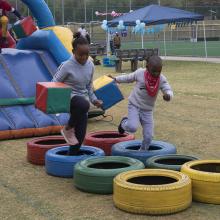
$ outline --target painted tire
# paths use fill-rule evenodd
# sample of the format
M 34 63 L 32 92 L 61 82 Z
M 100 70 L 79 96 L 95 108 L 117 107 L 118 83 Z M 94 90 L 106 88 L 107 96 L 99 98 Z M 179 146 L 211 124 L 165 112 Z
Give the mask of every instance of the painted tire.
M 133 213 L 146 214 L 156 215 L 167 214 L 175 213 L 183 210 L 187 208 L 191 205 L 192 199 L 191 186 L 191 182 L 190 178 L 186 175 L 182 173 L 176 171 L 160 169 L 146 169 L 144 170 L 130 171 L 119 174 L 114 180 L 114 191 L 113 200 L 116 207 L 125 211 Z
M 190 161 L 198 160 L 198 158 L 192 156 L 171 154 L 169 155 L 160 155 L 152 157 L 148 159 L 147 159 L 146 163 L 146 167 L 148 168 L 165 169 L 180 171 L 181 170 L 181 166 L 186 163 Z
M 49 136 L 47 137 L 43 137 L 32 139 L 31 141 L 27 142 L 27 160 L 31 163 L 37 165 L 44 165 L 45 163 L 45 155 L 47 151 L 56 147 L 64 146 L 68 145 L 62 136 Z
M 88 133 L 85 138 L 84 144 L 86 145 L 93 146 L 103 149 L 106 155 L 111 155 L 111 149 L 114 144 L 121 142 L 132 140 L 136 139 L 135 138 L 133 134 L 123 133 L 125 134 L 119 134 L 118 132 L 112 131 L 100 131 L 102 132 L 98 132 Z
M 182 166 L 181 171 L 182 172 L 186 174 L 190 177 L 192 181 L 193 193 L 193 200 L 205 203 L 218 204 L 220 204 L 220 160 L 198 160 L 196 161 L 192 161 L 187 163 Z
M 140 161 L 132 158 L 124 157 L 117 157 L 107 156 L 109 157 L 92 158 L 79 162 L 75 167 L 74 179 L 74 183 L 77 188 L 83 191 L 92 193 L 103 194 L 112 194 L 113 190 L 113 180 L 116 175 L 120 173 L 125 171 L 132 170 L 142 169 L 146 166 Z
M 122 156 L 131 157 L 137 159 L 141 161 L 146 165 L 146 160 L 151 157 L 154 156 L 158 155 L 175 154 L 176 152 L 176 147 L 173 145 L 169 143 L 160 141 L 152 141 L 152 142 L 148 151 L 139 151 L 142 141 L 140 140 L 134 140 L 132 141 L 122 142 L 114 145 L 112 148 L 112 155 L 115 156 Z
M 66 155 L 69 148 L 69 146 L 62 146 L 64 147 L 60 147 L 49 150 L 46 154 L 45 164 L 46 172 L 50 175 L 54 176 L 70 178 L 73 177 L 74 169 L 75 164 L 80 161 L 86 159 L 90 157 L 104 156 L 105 155 L 103 150 L 94 147 L 88 146 L 82 146 L 77 156 L 68 156 Z

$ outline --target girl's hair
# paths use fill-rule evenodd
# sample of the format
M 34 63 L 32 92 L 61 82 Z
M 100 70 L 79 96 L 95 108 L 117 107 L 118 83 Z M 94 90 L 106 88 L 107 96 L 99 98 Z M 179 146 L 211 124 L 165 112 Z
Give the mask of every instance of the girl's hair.
M 88 45 L 88 41 L 83 37 L 78 37 L 80 38 L 76 38 L 76 39 L 72 41 L 72 46 L 74 51 L 77 49 L 78 45 Z
M 79 32 L 75 32 L 73 36 L 74 39 L 76 39 L 80 37 L 81 37 L 81 33 Z

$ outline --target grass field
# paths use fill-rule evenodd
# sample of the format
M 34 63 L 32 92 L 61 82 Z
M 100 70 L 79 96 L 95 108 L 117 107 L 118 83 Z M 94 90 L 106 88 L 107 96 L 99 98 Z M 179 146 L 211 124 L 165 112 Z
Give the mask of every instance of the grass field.
M 71 219 L 76 220 L 110 220 L 114 219 L 121 220 L 144 220 L 148 219 L 157 220 L 181 220 L 185 219 L 194 220 L 220 220 L 220 207 L 216 205 L 211 205 L 193 202 L 192 207 L 183 212 L 174 215 L 154 217 L 156 216 L 135 215 L 123 212 L 114 207 L 111 195 L 95 195 L 81 192 L 73 187 L 73 180 L 53 177 L 46 174 L 44 167 L 31 165 L 26 160 L 26 142 L 30 139 L 18 139 L 20 140 L 0 141 L 0 219 L 39 220 L 49 219 L 54 220 L 63 219 L 67 220 Z M 220 151 L 220 65 L 216 64 L 189 62 L 177 62 L 169 61 L 164 64 L 164 72 L 173 88 L 175 95 L 174 100 L 170 103 L 165 103 L 159 95 L 154 115 L 155 119 L 155 139 L 171 142 L 177 146 L 178 153 L 193 155 L 203 159 L 219 159 Z M 109 110 L 107 113 L 113 115 L 114 119 L 112 122 L 89 120 L 88 131 L 109 130 L 115 130 L 119 120 L 127 113 L 127 99 Z M 114 72 L 114 68 L 105 68 L 97 66 L 95 77 Z M 127 98 L 132 88 L 132 85 L 121 85 L 124 96 Z M 141 138 L 141 128 L 136 134 L 136 138 Z M 125 63 L 124 67 L 127 73 L 129 65 Z
M 166 50 L 167 56 L 188 56 L 205 57 L 205 47 L 204 42 L 191 43 L 188 39 L 188 41 L 166 41 Z M 207 51 L 208 57 L 220 57 L 220 42 L 218 41 L 207 41 Z M 153 41 L 155 42 L 149 41 L 150 42 L 145 41 L 144 44 L 144 48 L 159 48 L 160 50 L 160 55 L 165 56 L 164 43 L 163 41 Z M 137 48 L 137 49 L 141 48 L 141 42 L 122 42 L 122 49 L 132 49 Z

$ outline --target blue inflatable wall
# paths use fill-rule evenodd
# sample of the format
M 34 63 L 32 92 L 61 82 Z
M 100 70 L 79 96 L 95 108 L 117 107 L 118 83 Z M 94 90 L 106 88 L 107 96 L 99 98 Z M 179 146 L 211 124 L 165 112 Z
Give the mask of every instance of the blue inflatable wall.
M 45 1 L 43 0 L 20 0 L 25 4 L 26 4 L 30 11 L 37 21 L 38 26 L 39 28 L 43 28 L 48 27 L 55 26 L 55 22 L 52 14 Z
M 18 49 L 39 49 L 43 50 L 48 51 L 52 54 L 53 57 L 56 61 L 58 65 L 70 58 L 71 55 L 70 54 L 57 37 L 52 30 L 39 30 L 35 32 L 29 37 L 25 38 L 24 38 L 19 41 L 16 47 Z
M 26 98 L 35 97 L 36 83 L 40 81 L 50 81 L 56 71 L 57 65 L 53 58 L 48 52 L 40 51 L 25 51 L 14 49 L 4 49 L 2 55 L 0 55 L 0 71 L 1 75 L 0 80 L 0 99 L 19 98 Z M 9 130 L 10 131 L 22 129 L 39 128 L 44 128 L 54 126 L 60 126 L 66 124 L 68 119 L 68 114 L 53 115 L 49 115 L 45 114 L 34 107 L 34 103 L 30 105 L 6 106 L 0 106 L 0 139 L 5 139 L 4 135 L 1 135 L 1 131 Z M 14 138 L 13 134 L 7 138 Z M 27 136 L 24 132 L 23 136 Z M 51 132 L 46 131 L 47 134 Z

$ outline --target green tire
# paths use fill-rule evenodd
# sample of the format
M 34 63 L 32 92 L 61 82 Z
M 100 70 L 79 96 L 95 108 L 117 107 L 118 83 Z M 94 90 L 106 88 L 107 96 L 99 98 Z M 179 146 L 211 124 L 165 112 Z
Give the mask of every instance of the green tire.
M 162 155 L 154 156 L 150 158 L 146 161 L 146 166 L 147 168 L 164 169 L 179 171 L 181 170 L 181 166 L 186 163 L 190 161 L 198 160 L 198 158 L 192 156 L 173 154 L 169 154 L 171 155 Z
M 126 157 L 114 156 L 109 156 L 107 157 L 91 158 L 82 161 L 76 164 L 74 171 L 74 183 L 75 187 L 83 191 L 91 193 L 100 194 L 113 194 L 113 181 L 114 177 L 120 173 L 127 171 L 134 170 L 144 169 L 145 168 L 144 164 L 140 161 L 136 159 Z

